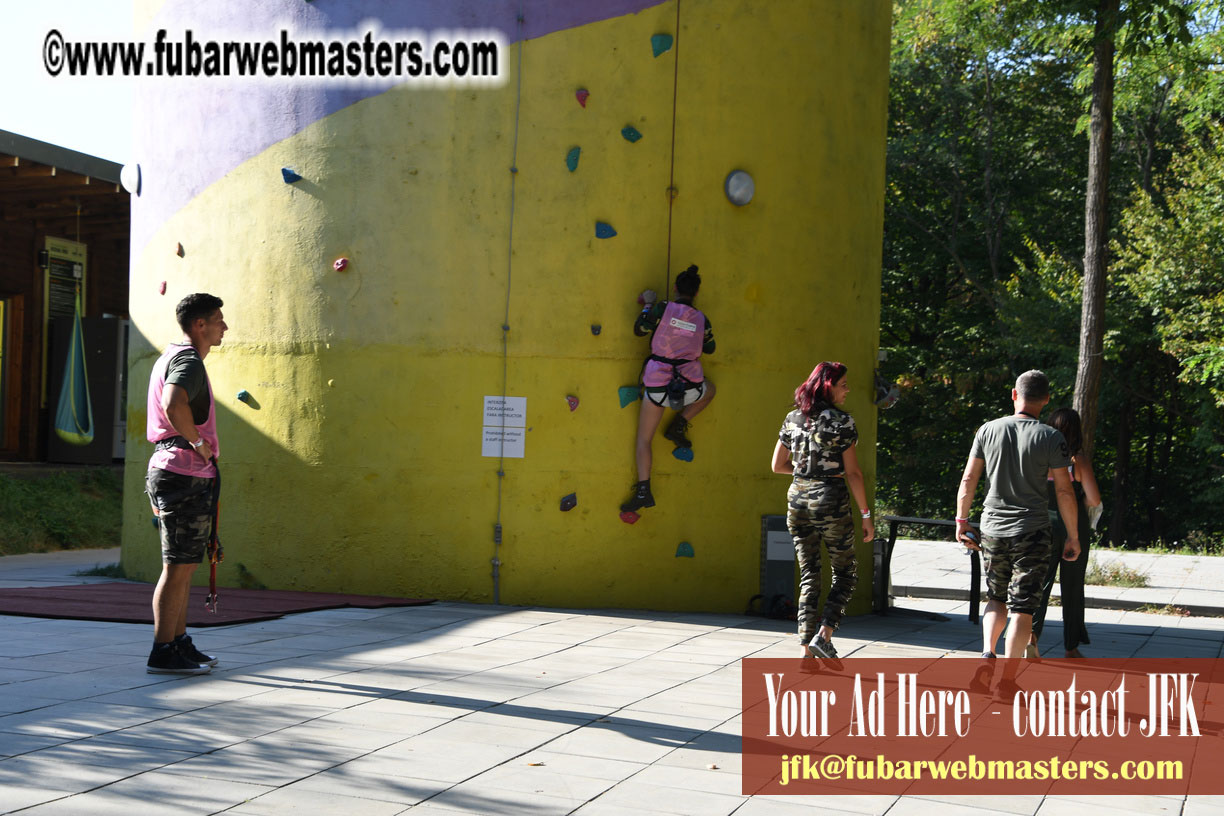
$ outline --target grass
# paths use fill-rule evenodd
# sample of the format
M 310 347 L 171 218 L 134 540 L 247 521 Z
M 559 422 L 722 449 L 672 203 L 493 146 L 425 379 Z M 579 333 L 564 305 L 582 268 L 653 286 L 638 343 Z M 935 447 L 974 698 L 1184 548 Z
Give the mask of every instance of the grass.
M 1191 615 L 1190 610 L 1170 604 L 1161 606 L 1153 605 L 1143 605 L 1134 611 L 1143 613 L 1187 617 Z
M 98 564 L 91 568 L 74 572 L 73 575 L 83 577 L 105 577 L 119 579 L 126 579 L 127 577 L 122 565 L 118 563 L 106 565 Z
M 1104 566 L 1094 558 L 1090 563 L 1084 579 L 1086 584 L 1091 585 L 1110 586 L 1140 588 L 1149 586 L 1147 575 L 1121 563 L 1114 563 Z
M 115 469 L 102 467 L 64 472 L 33 478 L 16 478 L 10 475 L 0 475 L 0 555 L 56 551 L 60 550 L 113 547 L 119 545 L 122 522 L 122 476 Z

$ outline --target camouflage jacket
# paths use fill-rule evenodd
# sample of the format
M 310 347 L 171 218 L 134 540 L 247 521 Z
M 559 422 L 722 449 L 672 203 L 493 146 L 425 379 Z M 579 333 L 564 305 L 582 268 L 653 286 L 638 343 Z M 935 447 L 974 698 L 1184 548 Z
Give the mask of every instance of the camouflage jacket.
M 857 430 L 853 419 L 849 414 L 834 407 L 827 406 L 815 416 L 807 417 L 796 409 L 788 414 L 779 433 L 779 439 L 782 445 L 790 450 L 795 476 L 806 478 L 835 477 L 844 475 L 843 452 L 857 441 Z

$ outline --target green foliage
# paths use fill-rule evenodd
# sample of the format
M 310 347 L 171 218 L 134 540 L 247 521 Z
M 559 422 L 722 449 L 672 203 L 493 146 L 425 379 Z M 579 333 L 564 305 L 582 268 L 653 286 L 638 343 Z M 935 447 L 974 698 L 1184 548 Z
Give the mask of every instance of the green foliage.
M 1144 308 L 1149 309 L 1156 320 L 1162 349 L 1181 360 L 1182 380 L 1206 385 L 1218 406 L 1224 406 L 1224 229 L 1224 155 L 1224 128 L 1213 125 L 1186 155 L 1171 162 L 1168 179 L 1160 185 L 1162 205 L 1140 192 L 1122 216 L 1124 242 L 1119 246 L 1117 268 L 1124 273 L 1124 280 Z
M 1140 588 L 1149 586 L 1147 575 L 1119 562 L 1102 565 L 1094 558 L 1089 565 L 1084 578 L 1085 584 L 1092 585 Z
M 73 549 L 113 547 L 119 545 L 121 528 L 122 482 L 120 474 L 114 468 L 96 468 L 28 478 L 0 475 L 0 555 Z
M 973 433 L 981 423 L 1010 411 L 1009 391 L 1016 375 L 1031 367 L 1043 368 L 1053 380 L 1052 408 L 1070 405 L 1077 365 L 1088 138 L 1075 130 L 1087 107 L 1097 0 L 904 0 L 895 4 L 881 324 L 882 373 L 903 389 L 898 405 L 880 414 L 878 498 L 883 508 L 904 515 L 948 517 Z M 1106 328 L 1094 465 L 1105 500 L 1102 539 L 1126 547 L 1224 538 L 1220 412 L 1203 383 L 1221 374 L 1220 346 L 1205 335 L 1179 355 L 1185 369 L 1165 350 L 1177 322 L 1153 306 L 1145 289 L 1124 284 L 1133 216 L 1126 214 L 1116 243 L 1105 312 Z M 1204 163 L 1210 154 L 1203 134 L 1224 117 L 1223 71 L 1203 69 L 1224 64 L 1220 1 L 1148 0 L 1122 3 L 1117 32 L 1115 135 L 1111 194 L 1123 202 L 1146 190 L 1144 221 L 1169 231 L 1149 241 L 1179 255 L 1179 262 L 1190 271 L 1194 240 L 1208 244 L 1213 262 L 1224 258 L 1210 226 L 1224 221 L 1202 193 L 1184 206 L 1195 210 L 1190 231 L 1174 236 L 1185 213 L 1169 213 L 1192 178 L 1172 158 L 1201 143 Z M 1165 274 L 1172 311 L 1199 329 L 1224 326 L 1194 281 Z

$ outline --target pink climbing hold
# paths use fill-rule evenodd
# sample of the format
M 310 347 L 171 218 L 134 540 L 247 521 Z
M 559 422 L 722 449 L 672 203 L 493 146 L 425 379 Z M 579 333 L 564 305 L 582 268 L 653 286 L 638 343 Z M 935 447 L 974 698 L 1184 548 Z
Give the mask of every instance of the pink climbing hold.
M 567 395 L 566 400 L 570 411 L 572 412 L 576 410 L 579 404 L 579 399 L 575 396 Z
M 587 100 L 590 94 L 588 90 L 584 89 L 579 89 L 575 94 L 578 101 L 583 108 L 585 108 Z
M 159 294 L 164 296 L 166 292 L 167 286 L 166 281 L 161 281 L 159 287 Z
M 348 258 L 339 258 L 334 262 L 333 266 L 336 271 L 341 271 L 345 270 L 348 264 Z
M 627 524 L 633 524 L 640 519 L 640 515 L 633 511 L 624 511 L 620 513 L 620 519 Z

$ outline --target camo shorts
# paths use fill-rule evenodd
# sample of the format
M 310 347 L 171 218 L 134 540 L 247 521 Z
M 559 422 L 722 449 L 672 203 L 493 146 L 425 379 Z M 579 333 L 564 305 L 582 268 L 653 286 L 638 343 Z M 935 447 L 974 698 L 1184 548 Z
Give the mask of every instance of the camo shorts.
M 1034 615 L 1040 605 L 1043 583 L 1048 572 L 1052 537 L 1051 530 L 1047 528 L 1015 536 L 999 537 L 983 536 L 982 547 L 985 559 L 987 599 L 1005 603 L 1011 612 Z
M 163 562 L 167 564 L 198 564 L 202 562 L 212 531 L 213 510 L 212 505 L 213 479 L 187 476 L 156 468 L 150 468 L 146 477 L 146 492 L 158 518 Z

